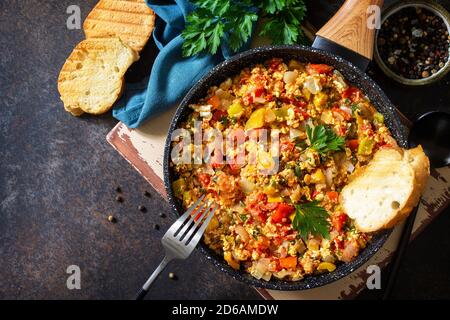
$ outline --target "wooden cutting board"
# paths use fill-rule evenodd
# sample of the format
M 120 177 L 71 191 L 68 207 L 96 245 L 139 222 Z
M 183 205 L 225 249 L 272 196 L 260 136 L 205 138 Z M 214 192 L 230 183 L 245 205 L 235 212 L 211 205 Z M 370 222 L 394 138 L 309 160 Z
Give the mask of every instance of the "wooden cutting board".
M 162 196 L 166 197 L 163 181 L 163 160 L 164 146 L 170 122 L 175 108 L 147 122 L 140 129 L 129 129 L 121 122 L 107 135 L 107 140 Z M 402 226 L 397 226 L 381 249 L 365 264 L 346 277 L 325 286 L 305 291 L 280 291 L 260 289 L 255 289 L 266 299 L 352 299 L 365 288 L 368 275 L 366 271 L 368 265 L 377 265 L 381 268 L 387 265 L 397 245 L 400 235 Z M 450 166 L 436 170 L 432 170 L 415 222 L 413 234 L 413 239 L 445 208 L 450 204 Z M 401 116 L 405 124 L 409 124 L 407 119 Z

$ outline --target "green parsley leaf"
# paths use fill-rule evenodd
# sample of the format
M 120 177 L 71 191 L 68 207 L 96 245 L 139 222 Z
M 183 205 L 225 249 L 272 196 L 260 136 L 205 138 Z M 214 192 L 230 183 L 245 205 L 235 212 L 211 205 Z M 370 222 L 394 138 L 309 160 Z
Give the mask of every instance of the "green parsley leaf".
M 232 50 L 238 51 L 241 46 L 246 42 L 247 42 L 251 35 L 252 34 L 253 22 L 257 20 L 258 16 L 254 13 L 248 12 L 240 16 L 238 16 L 234 19 L 233 24 L 236 27 L 233 27 L 231 34 L 229 38 L 229 44 Z M 237 11 L 235 14 L 239 14 Z
M 306 8 L 303 0 L 265 0 L 259 1 L 253 0 L 191 0 L 197 8 L 186 17 L 186 26 L 182 33 L 184 41 L 182 48 L 184 56 L 191 56 L 206 51 L 215 54 L 222 43 L 226 43 L 236 53 L 252 36 L 254 23 L 261 18 L 265 21 L 261 34 L 269 37 L 275 44 L 307 43 L 306 39 L 300 27 L 301 23 L 305 16 Z
M 196 5 L 201 8 L 207 9 L 208 10 L 215 15 L 220 16 L 224 15 L 228 10 L 231 4 L 231 0 L 193 0 L 192 2 Z
M 310 126 L 306 126 L 306 131 L 308 138 L 310 142 L 310 148 L 315 150 L 324 156 L 327 152 L 334 151 L 342 151 L 345 144 L 345 138 L 335 134 L 333 130 L 329 126 L 319 125 L 312 128 Z
M 301 28 L 301 22 L 304 18 L 306 14 L 306 6 L 302 0 L 268 0 L 266 1 L 262 1 L 260 7 L 267 12 L 266 19 L 267 20 L 262 29 L 260 35 L 269 37 L 274 44 L 285 44 L 306 43 L 306 38 Z
M 352 115 L 356 115 L 355 114 L 360 111 L 360 108 L 358 104 L 352 104 L 351 107 Z
M 305 240 L 307 240 L 309 234 L 314 235 L 314 236 L 319 235 L 325 238 L 329 238 L 329 232 L 330 224 L 327 219 L 329 216 L 328 212 L 322 207 L 318 205 L 319 201 L 313 201 L 308 203 L 303 204 L 295 205 L 296 210 L 294 218 L 292 224 L 294 229 L 298 231 L 300 236 Z
M 221 117 L 220 121 L 223 125 L 227 125 L 229 121 L 228 118 L 229 117 L 224 116 L 222 117 Z

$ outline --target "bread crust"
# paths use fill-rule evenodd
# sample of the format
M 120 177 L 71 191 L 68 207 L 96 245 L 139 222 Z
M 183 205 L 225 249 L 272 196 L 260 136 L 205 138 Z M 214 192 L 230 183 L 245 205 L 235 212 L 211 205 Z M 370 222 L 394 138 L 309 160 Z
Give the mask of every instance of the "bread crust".
M 418 204 L 421 196 L 426 186 L 426 184 L 430 175 L 430 163 L 428 158 L 425 154 L 422 147 L 419 145 L 418 147 L 408 150 L 404 150 L 404 161 L 410 165 L 413 170 L 415 179 L 414 180 L 413 190 L 410 195 L 404 207 L 398 213 L 395 219 L 394 219 L 385 225 L 384 228 L 391 228 L 408 217 L 411 212 Z
M 100 0 L 87 17 L 83 24 L 83 28 L 86 38 L 101 37 L 118 37 L 137 52 L 142 51 L 149 39 L 154 28 L 155 20 L 155 14 L 147 5 L 144 0 Z
M 84 112 L 92 114 L 101 114 L 108 111 L 123 92 L 124 84 L 124 75 L 131 64 L 139 58 L 137 53 L 118 38 L 93 38 L 81 41 L 75 48 L 63 66 L 58 79 L 58 87 L 65 109 L 73 115 L 78 116 Z M 98 101 L 94 101 L 93 95 L 103 98 Z
M 376 152 L 371 162 L 367 165 L 356 170 L 349 179 L 350 183 L 342 190 L 340 197 L 340 202 L 349 216 L 354 216 L 357 229 L 363 232 L 372 232 L 384 229 L 391 228 L 406 218 L 417 204 L 424 189 L 429 175 L 429 161 L 422 149 L 420 146 L 410 150 L 404 150 L 400 148 L 383 149 Z M 399 172 L 401 170 L 410 181 L 408 182 L 409 186 L 407 192 L 408 196 L 398 209 L 390 208 L 391 211 L 384 214 L 385 220 L 378 223 L 376 228 L 366 228 L 362 222 L 360 215 L 354 212 L 349 212 L 350 208 L 347 207 L 348 201 L 361 201 L 361 199 L 351 199 L 347 191 L 354 186 L 358 187 L 365 178 L 369 171 L 374 171 L 374 166 L 381 166 L 376 169 L 381 172 L 384 170 L 388 175 L 397 166 Z M 390 163 L 393 167 L 385 164 Z M 373 219 L 378 217 L 369 217 Z

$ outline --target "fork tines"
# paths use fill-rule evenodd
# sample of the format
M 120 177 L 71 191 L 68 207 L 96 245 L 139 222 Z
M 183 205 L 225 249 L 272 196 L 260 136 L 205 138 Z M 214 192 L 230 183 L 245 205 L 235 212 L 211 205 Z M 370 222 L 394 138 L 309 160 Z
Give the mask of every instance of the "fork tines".
M 174 237 L 178 240 L 182 242 L 187 246 L 198 233 L 198 241 L 201 236 L 209 223 L 218 207 L 218 205 L 210 201 L 202 201 L 206 198 L 203 194 L 186 212 L 179 220 L 182 220 L 174 234 Z

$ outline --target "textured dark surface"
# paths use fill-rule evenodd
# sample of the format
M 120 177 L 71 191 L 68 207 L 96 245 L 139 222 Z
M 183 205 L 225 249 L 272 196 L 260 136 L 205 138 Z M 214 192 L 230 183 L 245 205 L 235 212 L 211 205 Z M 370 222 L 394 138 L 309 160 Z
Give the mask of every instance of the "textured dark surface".
M 0 298 L 20 299 L 94 299 L 131 298 L 163 255 L 159 240 L 173 218 L 160 218 L 157 213 L 169 211 L 169 206 L 153 191 L 139 174 L 106 143 L 105 136 L 116 122 L 109 114 L 99 117 L 74 118 L 63 110 L 56 88 L 57 75 L 68 54 L 83 35 L 81 30 L 67 30 L 66 25 L 66 7 L 79 3 L 83 19 L 96 2 L 96 0 L 0 1 L 0 131 Z M 450 298 L 449 215 L 448 209 L 410 246 L 393 296 L 401 298 Z M 156 283 L 147 297 L 155 299 L 259 298 L 258 294 L 251 288 L 218 271 L 197 252 L 186 261 L 173 263 Z M 396 105 L 410 118 L 432 109 L 449 110 L 450 84 L 448 76 L 440 85 L 424 88 L 403 88 L 388 80 L 374 67 L 371 75 Z M 334 1 L 309 1 L 311 14 L 319 27 L 333 11 L 327 5 L 337 6 Z M 67 290 L 65 269 L 72 263 L 81 267 L 81 290 Z M 150 45 L 141 62 L 145 70 L 155 52 Z M 122 186 L 125 202 L 116 204 L 114 188 L 118 185 Z M 109 214 L 115 215 L 119 223 L 113 224 L 106 220 Z M 146 214 L 136 210 L 141 203 L 149 209 Z M 179 280 L 168 280 L 167 273 L 173 271 Z M 161 231 L 153 230 L 153 223 L 161 224 Z M 377 296 L 371 292 L 363 294 L 364 299 Z M 143 196 L 144 189 L 152 193 L 151 199 Z M 132 74 L 129 79 L 138 78 Z

